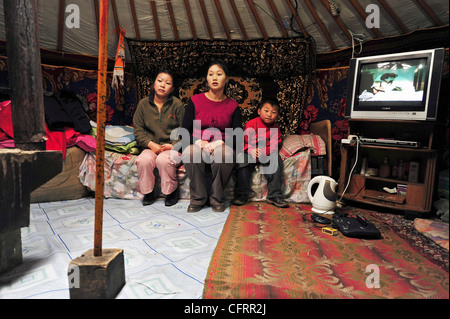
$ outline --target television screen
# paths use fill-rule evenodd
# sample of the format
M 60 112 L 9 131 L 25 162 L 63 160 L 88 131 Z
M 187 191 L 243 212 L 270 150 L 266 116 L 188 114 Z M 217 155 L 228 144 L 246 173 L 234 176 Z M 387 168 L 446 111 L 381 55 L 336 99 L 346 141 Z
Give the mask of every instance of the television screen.
M 411 101 L 422 102 L 424 98 L 424 91 L 426 86 L 427 70 L 427 59 L 412 59 L 406 60 L 389 62 L 369 63 L 361 64 L 361 74 L 358 92 L 358 105 L 365 105 L 369 106 L 372 101 L 386 101 L 390 102 L 397 101 Z
M 347 99 L 345 116 L 356 119 L 383 119 L 406 120 L 435 120 L 437 112 L 437 106 L 442 70 L 444 49 L 434 49 L 356 58 L 350 61 Z

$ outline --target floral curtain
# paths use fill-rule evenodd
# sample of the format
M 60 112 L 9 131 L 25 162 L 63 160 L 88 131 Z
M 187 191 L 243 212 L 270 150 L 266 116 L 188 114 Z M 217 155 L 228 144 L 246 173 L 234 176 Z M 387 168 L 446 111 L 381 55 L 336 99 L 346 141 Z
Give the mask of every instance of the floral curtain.
M 280 105 L 280 117 L 279 122 L 283 135 L 294 134 L 298 132 L 300 117 L 305 106 L 312 72 L 314 68 L 314 44 L 310 38 L 291 38 L 248 41 L 216 41 L 198 40 L 174 42 L 146 42 L 127 39 L 135 71 L 137 96 L 139 100 L 149 94 L 152 80 L 160 67 L 170 68 L 174 74 L 176 86 L 180 86 L 183 81 L 192 78 L 199 78 L 206 75 L 206 67 L 212 60 L 219 59 L 226 63 L 232 76 L 236 76 L 254 78 L 261 86 L 263 94 L 263 99 L 277 99 Z M 256 105 L 251 113 L 243 112 L 244 122 L 256 115 Z

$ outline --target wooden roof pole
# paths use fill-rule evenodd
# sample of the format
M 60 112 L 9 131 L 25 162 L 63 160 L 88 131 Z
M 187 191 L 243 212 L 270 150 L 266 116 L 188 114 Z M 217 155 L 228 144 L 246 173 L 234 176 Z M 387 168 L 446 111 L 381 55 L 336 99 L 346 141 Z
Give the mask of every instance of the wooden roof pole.
M 161 34 L 158 19 L 157 14 L 156 5 L 154 1 L 155 0 L 150 0 L 150 3 L 152 15 L 154 22 L 155 30 L 158 42 L 159 41 L 161 41 Z
M 302 23 L 297 13 L 295 8 L 293 6 L 291 2 L 291 0 L 286 0 L 286 2 L 292 13 L 305 38 L 308 37 L 308 33 Z M 291 27 L 293 30 L 292 26 Z
M 104 169 L 105 147 L 105 132 L 106 112 L 107 88 L 106 84 L 107 74 L 107 62 L 108 54 L 107 50 L 108 36 L 108 22 L 109 0 L 100 0 L 99 37 L 98 73 L 97 96 L 98 96 L 97 111 L 97 136 L 96 159 L 96 175 L 95 198 L 95 219 L 94 250 L 94 256 L 102 256 L 102 242 L 103 220 L 103 208 L 104 186 Z
M 171 2 L 171 0 L 166 0 L 166 3 L 170 18 L 174 35 L 175 36 L 175 40 L 178 41 L 179 39 L 178 29 L 175 18 L 173 8 Z
M 244 25 L 241 18 L 239 14 L 239 12 L 234 1 L 235 0 L 230 0 L 230 3 L 232 7 L 234 13 L 238 23 L 241 30 L 241 32 L 245 40 L 248 40 L 248 36 L 245 29 Z
M 388 1 L 382 0 L 378 0 L 382 6 L 388 13 L 395 22 L 403 32 L 404 33 L 408 33 L 409 31 L 406 27 L 401 20 L 390 7 L 387 2 Z
M 63 49 L 63 38 L 64 24 L 65 4 L 65 0 L 60 0 L 59 5 L 59 15 L 58 22 L 59 20 L 58 27 L 58 36 L 57 49 L 58 51 L 62 51 Z
M 228 41 L 231 41 L 231 37 L 228 26 L 227 25 L 226 20 L 223 13 L 220 3 L 218 0 L 216 0 L 214 1 L 223 27 L 227 37 Z
M 439 18 L 431 9 L 426 3 L 424 0 L 416 0 L 416 1 L 420 6 L 427 14 L 433 21 L 435 24 L 439 26 L 443 25 L 442 21 Z
M 266 40 L 269 38 L 267 33 L 261 20 L 253 3 L 252 0 L 247 0 L 248 4 L 260 30 L 262 35 L 263 35 L 264 40 Z
M 115 29 L 117 36 L 118 39 L 120 35 L 120 25 L 117 12 L 116 4 L 115 0 L 111 0 L 111 9 L 112 9 L 115 26 Z
M 99 34 L 99 23 L 100 25 L 99 18 L 99 0 L 94 0 L 93 3 L 94 7 L 95 15 L 97 30 L 97 34 Z
M 278 23 L 281 31 L 282 32 L 284 37 L 287 38 L 288 36 L 286 29 L 281 18 L 277 9 L 272 0 L 268 0 L 270 6 L 272 11 L 273 12 Z
M 352 42 L 352 37 L 347 28 L 340 18 L 339 16 L 336 16 L 331 13 L 331 9 L 328 1 L 326 0 L 321 0 L 322 4 L 327 10 L 336 22 L 343 32 L 345 36 L 346 36 L 350 43 Z
M 352 5 L 358 13 L 363 20 L 363 22 L 364 24 L 367 18 L 367 15 L 365 11 L 359 3 L 358 1 L 354 0 L 349 0 Z M 382 38 L 383 36 L 380 31 L 376 28 L 370 28 L 370 30 L 376 37 L 377 38 Z
M 184 2 L 188 18 L 191 31 L 193 40 L 197 40 L 197 36 L 191 12 L 188 0 L 184 0 Z
M 333 50 L 337 50 L 337 47 L 327 30 L 327 29 L 322 22 L 320 18 L 314 8 L 312 4 L 309 0 L 305 0 L 305 2 L 312 15 L 320 29 L 329 43 Z
M 204 17 L 205 22 L 208 32 L 210 40 L 214 40 L 214 38 L 211 27 L 208 17 L 207 12 L 204 1 L 203 0 L 199 0 L 199 3 L 201 7 L 202 13 Z
M 137 19 L 136 10 L 134 2 L 134 0 L 129 0 L 132 16 L 134 28 L 135 29 L 136 39 L 139 40 L 140 40 L 140 33 L 138 24 Z

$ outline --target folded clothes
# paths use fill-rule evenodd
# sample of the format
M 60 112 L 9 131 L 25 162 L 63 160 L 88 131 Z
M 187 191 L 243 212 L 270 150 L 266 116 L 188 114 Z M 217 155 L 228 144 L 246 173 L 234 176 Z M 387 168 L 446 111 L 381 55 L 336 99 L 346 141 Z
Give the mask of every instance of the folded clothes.
M 140 149 L 137 146 L 137 142 L 135 141 L 132 142 L 125 145 L 113 145 L 105 144 L 105 149 L 112 151 L 118 152 L 119 153 L 123 153 L 136 155 L 140 153 Z
M 133 127 L 129 126 L 111 125 L 106 125 L 105 128 L 105 144 L 114 145 L 127 145 L 135 140 L 134 131 Z M 91 124 L 93 128 L 93 133 L 95 137 L 97 133 L 97 127 L 95 122 L 91 121 Z
M 8 139 L 0 141 L 0 149 L 3 148 L 14 148 L 15 146 L 14 140 L 12 139 Z

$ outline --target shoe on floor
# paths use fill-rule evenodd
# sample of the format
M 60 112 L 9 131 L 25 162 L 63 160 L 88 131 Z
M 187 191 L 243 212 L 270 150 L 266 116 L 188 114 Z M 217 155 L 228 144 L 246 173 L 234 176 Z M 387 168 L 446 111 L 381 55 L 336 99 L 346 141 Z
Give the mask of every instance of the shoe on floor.
M 279 197 L 270 197 L 272 198 L 267 198 L 266 201 L 267 203 L 275 206 L 281 208 L 285 208 L 289 207 L 289 205 L 287 201 Z
M 248 199 L 246 196 L 239 196 L 238 194 L 237 198 L 235 198 L 232 203 L 232 204 L 237 206 L 241 206 L 247 203 Z
M 211 204 L 212 208 L 212 211 L 215 212 L 223 212 L 225 209 L 225 204 L 223 203 L 218 203 L 216 204 Z
M 172 193 L 166 196 L 165 201 L 165 206 L 171 206 L 175 205 L 178 201 L 179 197 L 179 194 L 178 189 L 175 189 Z
M 203 205 L 190 204 L 187 209 L 188 214 L 189 213 L 192 213 L 200 211 L 203 207 Z
M 150 192 L 150 193 L 144 195 L 144 197 L 142 201 L 144 207 L 145 206 L 150 205 L 154 203 L 155 201 L 155 199 L 154 192 Z

